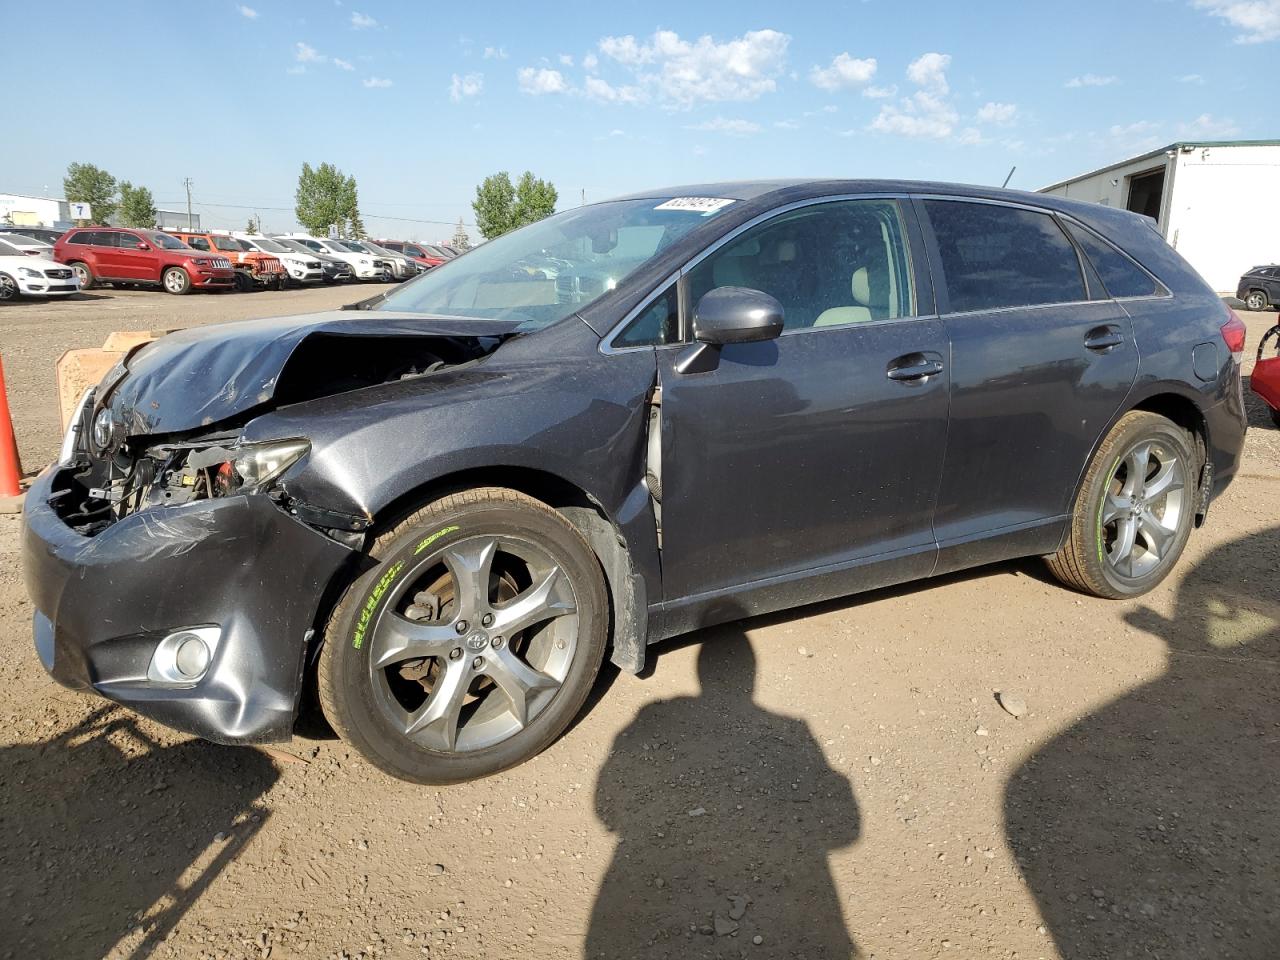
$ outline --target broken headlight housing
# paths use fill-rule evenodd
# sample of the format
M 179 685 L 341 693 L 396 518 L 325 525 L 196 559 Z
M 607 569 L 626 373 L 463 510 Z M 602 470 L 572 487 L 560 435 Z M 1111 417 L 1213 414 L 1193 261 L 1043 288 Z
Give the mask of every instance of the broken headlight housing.
M 224 496 L 240 492 L 252 492 L 269 485 L 310 450 L 310 442 L 304 439 L 296 438 L 284 440 L 216 446 L 190 451 L 181 475 L 183 484 L 194 486 L 198 491 L 202 484 L 207 496 Z

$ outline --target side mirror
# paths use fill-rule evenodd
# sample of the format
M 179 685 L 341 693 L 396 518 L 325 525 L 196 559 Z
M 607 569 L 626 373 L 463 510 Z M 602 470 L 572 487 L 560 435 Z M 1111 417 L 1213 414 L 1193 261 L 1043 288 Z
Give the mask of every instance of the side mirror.
M 148 244 L 142 241 L 138 241 L 136 244 L 136 249 L 143 250 L 149 250 L 150 248 Z
M 750 288 L 725 286 L 711 290 L 698 301 L 694 311 L 694 335 L 697 342 L 677 363 L 675 369 L 680 373 L 704 373 L 718 368 L 721 347 L 725 345 L 766 341 L 775 339 L 782 333 L 784 324 L 784 308 L 775 298 L 764 292 Z
M 759 290 L 732 286 L 712 289 L 698 301 L 694 313 L 694 337 L 700 342 L 719 345 L 753 342 L 775 339 L 782 333 L 784 322 L 784 308 L 775 298 Z

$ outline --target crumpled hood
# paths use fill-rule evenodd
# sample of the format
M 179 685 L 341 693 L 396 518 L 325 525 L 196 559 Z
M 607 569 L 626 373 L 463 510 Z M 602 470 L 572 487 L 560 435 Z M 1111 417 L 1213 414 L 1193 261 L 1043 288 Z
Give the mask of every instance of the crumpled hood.
M 308 338 L 316 335 L 367 338 L 502 337 L 512 333 L 519 322 L 486 319 L 434 318 L 408 313 L 340 310 L 313 314 L 217 324 L 178 331 L 142 346 L 106 377 L 99 390 L 98 404 L 107 404 L 126 435 L 180 432 L 210 425 L 271 401 L 281 372 L 300 345 Z

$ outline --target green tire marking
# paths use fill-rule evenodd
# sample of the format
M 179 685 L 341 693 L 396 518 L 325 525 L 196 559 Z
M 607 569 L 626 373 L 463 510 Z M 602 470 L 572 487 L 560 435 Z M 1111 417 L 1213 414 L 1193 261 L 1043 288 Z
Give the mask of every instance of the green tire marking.
M 400 560 L 391 565 L 374 586 L 361 611 L 353 635 L 353 647 L 358 650 L 362 647 L 367 629 L 382 599 L 404 566 L 404 561 Z
M 1104 489 L 1104 496 L 1100 502 L 1097 514 L 1096 527 L 1097 557 L 1100 564 L 1104 564 L 1104 549 L 1102 521 L 1102 515 L 1105 507 L 1107 495 Z M 1106 484 L 1108 488 L 1116 469 L 1123 458 L 1123 454 L 1117 458 L 1112 467 L 1108 472 Z
M 455 525 L 444 528 L 435 532 L 424 539 L 416 545 L 413 556 L 416 556 L 441 537 L 449 533 L 457 531 L 459 527 Z

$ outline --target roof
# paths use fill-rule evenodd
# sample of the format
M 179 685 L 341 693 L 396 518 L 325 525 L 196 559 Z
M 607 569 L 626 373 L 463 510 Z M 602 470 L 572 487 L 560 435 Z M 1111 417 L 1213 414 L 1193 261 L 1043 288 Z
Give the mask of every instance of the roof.
M 1264 140 L 1183 141 L 1178 141 L 1143 154 L 1130 157 L 1102 167 L 1041 187 L 1037 192 L 1045 192 L 1102 174 L 1106 172 L 1186 148 L 1194 150 L 1198 148 L 1280 146 L 1280 139 Z
M 716 182 L 661 187 L 609 199 L 618 200 L 661 199 L 673 197 L 705 197 L 749 201 L 780 194 L 798 197 L 818 197 L 842 194 L 927 194 L 932 193 L 977 196 L 1026 201 L 1034 197 L 1034 202 L 1043 204 L 1043 198 L 1029 192 L 982 185 L 927 181 L 839 178 L 830 177 Z

